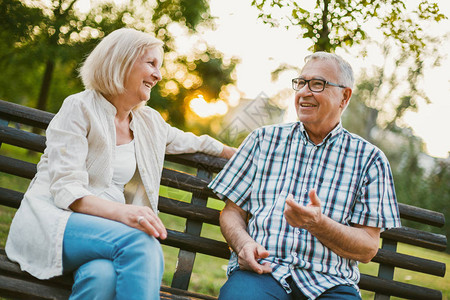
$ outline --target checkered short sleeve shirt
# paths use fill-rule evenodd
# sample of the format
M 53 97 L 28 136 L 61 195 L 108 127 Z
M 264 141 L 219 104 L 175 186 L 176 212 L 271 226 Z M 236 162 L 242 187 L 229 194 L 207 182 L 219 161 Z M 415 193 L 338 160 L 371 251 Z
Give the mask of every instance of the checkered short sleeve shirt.
M 231 160 L 209 185 L 219 196 L 229 199 L 249 213 L 248 232 L 253 239 L 267 249 L 271 255 L 265 260 L 271 263 L 273 270 L 272 274 L 288 292 L 291 290 L 285 280 L 290 275 L 305 295 L 313 299 L 328 289 L 341 284 L 356 286 L 360 276 L 356 261 L 340 257 L 324 245 L 306 230 L 290 226 L 283 216 L 285 201 L 288 194 L 293 194 L 295 200 L 302 205 L 309 203 L 308 191 L 314 187 L 322 203 L 322 213 L 339 223 L 347 225 L 357 224 L 385 229 L 400 226 L 400 222 L 392 175 L 388 161 L 382 151 L 360 137 L 350 133 L 339 124 L 324 140 L 321 144 L 315 145 L 310 141 L 302 123 L 293 123 L 263 127 L 256 130 L 247 137 Z M 229 265 L 229 273 L 238 266 L 236 254 L 232 253 Z

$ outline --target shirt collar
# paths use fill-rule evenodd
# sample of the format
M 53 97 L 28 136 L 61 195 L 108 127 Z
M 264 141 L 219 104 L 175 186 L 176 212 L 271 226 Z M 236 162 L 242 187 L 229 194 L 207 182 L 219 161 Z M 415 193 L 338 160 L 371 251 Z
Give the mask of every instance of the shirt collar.
M 110 115 L 116 115 L 117 111 L 116 107 L 103 96 L 100 92 L 96 91 L 94 91 L 95 94 L 101 107 Z
M 316 146 L 319 146 L 325 144 L 334 142 L 342 132 L 343 130 L 342 124 L 341 120 L 332 131 L 328 133 L 328 134 L 321 143 Z M 299 122 L 299 128 L 301 133 L 302 133 L 301 137 L 304 142 L 306 143 L 308 142 L 313 143 L 309 137 L 309 136 L 302 122 Z

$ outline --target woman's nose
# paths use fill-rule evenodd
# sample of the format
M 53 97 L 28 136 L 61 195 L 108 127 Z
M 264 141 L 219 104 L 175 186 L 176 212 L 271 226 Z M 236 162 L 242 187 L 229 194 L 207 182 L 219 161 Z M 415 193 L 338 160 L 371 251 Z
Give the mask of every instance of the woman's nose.
M 152 75 L 153 76 L 155 77 L 157 81 L 160 81 L 162 78 L 162 76 L 159 68 L 155 68 L 155 70 Z

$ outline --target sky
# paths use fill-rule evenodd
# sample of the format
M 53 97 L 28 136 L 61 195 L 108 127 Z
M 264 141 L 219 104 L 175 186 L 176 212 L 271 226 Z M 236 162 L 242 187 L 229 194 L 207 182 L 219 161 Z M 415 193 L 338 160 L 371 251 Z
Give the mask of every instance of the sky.
M 209 30 L 202 32 L 202 37 L 217 49 L 227 55 L 237 57 L 241 60 L 236 70 L 237 87 L 241 97 L 252 99 L 263 93 L 271 97 L 283 89 L 290 88 L 290 80 L 296 76 L 296 72 L 285 72 L 276 83 L 271 80 L 271 72 L 282 63 L 286 63 L 300 67 L 303 65 L 303 58 L 309 53 L 307 49 L 312 45 L 308 40 L 298 38 L 298 31 L 270 27 L 257 19 L 258 13 L 257 9 L 249 5 L 251 1 L 233 0 L 210 0 L 211 14 L 216 17 L 217 28 L 213 31 Z M 447 157 L 450 150 L 450 140 L 448 132 L 450 127 L 450 59 L 447 55 L 440 67 L 426 70 L 423 85 L 425 91 L 431 100 L 432 104 L 419 103 L 419 112 L 406 114 L 404 121 L 411 126 L 415 134 L 421 137 L 426 144 L 428 154 L 437 157 Z M 354 66 L 356 78 L 358 77 L 361 67 L 377 63 L 377 56 L 369 57 L 365 59 L 356 58 L 348 53 L 336 51 Z M 294 91 L 286 99 L 287 114 L 286 121 L 291 121 L 295 119 L 295 115 L 293 103 Z M 450 30 L 450 20 L 445 20 L 435 27 L 430 29 L 440 34 Z M 450 1 L 440 0 L 438 3 L 442 12 L 450 18 Z M 450 53 L 450 39 L 442 43 L 442 53 Z M 229 99 L 232 103 L 237 99 Z

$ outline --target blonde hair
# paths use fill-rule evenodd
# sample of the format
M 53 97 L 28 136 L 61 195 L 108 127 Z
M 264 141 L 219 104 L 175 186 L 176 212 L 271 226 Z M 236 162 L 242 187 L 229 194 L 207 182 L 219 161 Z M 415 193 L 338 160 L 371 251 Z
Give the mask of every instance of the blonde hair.
M 305 66 L 309 62 L 313 60 L 327 60 L 336 62 L 339 68 L 340 72 L 340 76 L 339 80 L 342 81 L 337 83 L 353 89 L 354 81 L 354 75 L 353 70 L 351 66 L 348 62 L 338 55 L 331 53 L 323 52 L 319 51 L 305 57 Z
M 80 69 L 80 75 L 85 88 L 95 90 L 105 95 L 118 95 L 125 91 L 124 83 L 133 65 L 146 49 L 151 48 L 156 48 L 160 50 L 161 56 L 159 60 L 162 64 L 163 52 L 163 42 L 149 34 L 129 28 L 122 28 L 112 32 L 104 38 L 102 40 L 89 55 Z

